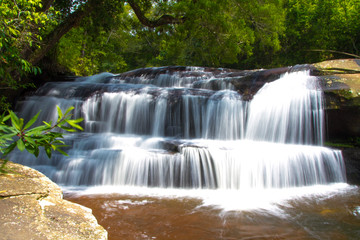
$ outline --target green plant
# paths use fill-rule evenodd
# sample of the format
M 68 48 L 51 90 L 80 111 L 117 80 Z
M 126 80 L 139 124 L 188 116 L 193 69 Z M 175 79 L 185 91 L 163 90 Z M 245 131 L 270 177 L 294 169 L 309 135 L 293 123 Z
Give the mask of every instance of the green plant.
M 73 115 L 71 113 L 74 107 L 69 108 L 63 113 L 59 106 L 57 106 L 58 118 L 55 123 L 43 121 L 42 125 L 31 128 L 37 120 L 40 113 L 38 113 L 24 125 L 24 118 L 20 118 L 12 111 L 5 115 L 0 116 L 0 152 L 5 159 L 0 167 L 0 173 L 6 172 L 4 169 L 6 162 L 7 164 L 6 156 L 16 148 L 18 148 L 21 152 L 25 150 L 38 157 L 40 151 L 40 147 L 43 147 L 48 157 L 50 158 L 53 151 L 57 151 L 64 155 L 68 155 L 61 148 L 66 147 L 65 143 L 61 140 L 64 136 L 64 133 L 59 131 L 61 129 L 70 132 L 76 132 L 77 130 L 83 130 L 83 128 L 77 124 L 84 120 L 81 118 L 75 119 L 71 119 Z

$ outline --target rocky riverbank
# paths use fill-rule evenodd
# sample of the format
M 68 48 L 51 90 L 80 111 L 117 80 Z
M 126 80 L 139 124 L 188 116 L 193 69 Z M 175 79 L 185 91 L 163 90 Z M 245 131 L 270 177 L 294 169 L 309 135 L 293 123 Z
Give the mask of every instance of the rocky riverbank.
M 90 239 L 103 240 L 107 239 L 107 233 L 105 229 L 98 224 L 90 209 L 63 199 L 61 189 L 44 175 L 35 170 L 9 161 L 6 166 L 9 174 L 0 174 L 0 239 L 22 240 L 26 239 L 37 240 L 53 239 L 60 240 L 73 240 Z

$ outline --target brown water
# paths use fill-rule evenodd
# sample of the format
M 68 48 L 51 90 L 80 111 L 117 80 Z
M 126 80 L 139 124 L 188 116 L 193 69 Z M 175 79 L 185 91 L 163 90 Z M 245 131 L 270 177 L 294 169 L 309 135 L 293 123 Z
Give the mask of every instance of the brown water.
M 109 240 L 138 240 L 148 239 L 167 240 L 180 239 L 185 240 L 192 239 L 196 240 L 235 239 L 328 239 L 335 240 L 360 239 L 360 188 L 352 188 L 352 190 L 330 196 L 297 198 L 278 205 L 276 211 L 265 210 L 231 211 L 226 211 L 210 206 L 203 206 L 202 200 L 194 198 L 185 198 L 181 197 L 171 198 L 114 194 L 98 194 L 80 195 L 75 192 L 65 192 L 66 199 L 83 205 L 92 209 L 98 221 L 109 232 Z

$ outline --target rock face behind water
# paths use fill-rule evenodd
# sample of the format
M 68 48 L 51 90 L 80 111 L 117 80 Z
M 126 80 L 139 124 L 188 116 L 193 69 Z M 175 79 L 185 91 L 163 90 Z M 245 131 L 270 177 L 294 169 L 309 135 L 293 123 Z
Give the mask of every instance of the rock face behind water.
M 325 98 L 325 110 L 327 119 L 327 139 L 356 137 L 360 137 L 360 59 L 343 59 L 341 60 L 334 60 L 321 62 L 313 65 L 315 68 L 312 72 L 313 75 L 317 75 L 321 82 Z
M 61 240 L 100 239 L 107 239 L 107 232 L 99 225 L 89 209 L 77 204 L 62 199 L 62 191 L 56 184 L 50 181 L 47 177 L 33 169 L 21 165 L 8 162 L 6 166 L 10 170 L 10 174 L 0 175 L 0 239 L 23 240 L 41 240 L 52 239 Z

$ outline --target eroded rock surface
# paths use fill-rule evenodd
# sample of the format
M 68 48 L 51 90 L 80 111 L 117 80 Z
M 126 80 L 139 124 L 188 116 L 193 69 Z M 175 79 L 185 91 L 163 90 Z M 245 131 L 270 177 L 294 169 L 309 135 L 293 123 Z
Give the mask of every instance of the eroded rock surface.
M 43 240 L 48 239 L 65 240 L 90 239 L 94 240 L 101 239 L 107 239 L 107 233 L 102 226 L 98 225 L 96 218 L 92 215 L 91 210 L 82 206 L 62 199 L 62 191 L 56 184 L 50 181 L 47 177 L 33 169 L 14 163 L 8 162 L 6 166 L 9 170 L 10 174 L 0 175 L 0 239 L 13 240 Z
M 319 76 L 318 77 L 321 81 L 324 92 L 325 100 L 325 106 L 327 125 L 327 138 L 330 139 L 356 137 L 360 137 L 360 59 L 341 59 L 337 60 L 326 61 L 314 64 L 315 69 L 312 74 Z

